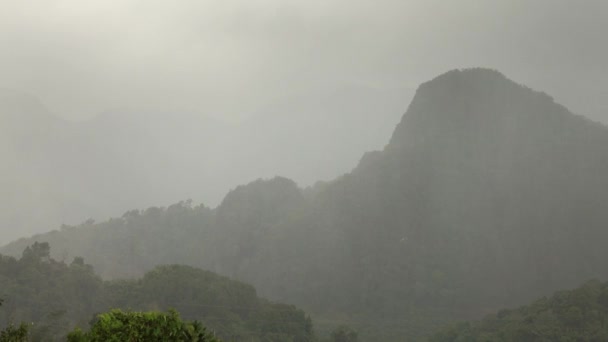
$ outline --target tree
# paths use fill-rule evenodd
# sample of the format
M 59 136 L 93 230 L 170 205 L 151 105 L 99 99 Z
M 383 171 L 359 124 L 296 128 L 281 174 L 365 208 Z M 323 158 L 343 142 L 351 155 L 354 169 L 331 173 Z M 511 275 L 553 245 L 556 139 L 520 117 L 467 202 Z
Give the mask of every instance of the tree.
M 168 313 L 154 312 L 124 312 L 115 308 L 109 312 L 98 315 L 89 332 L 84 332 L 77 328 L 68 335 L 68 342 L 118 342 L 122 341 L 139 342 L 171 341 L 182 342 L 219 342 L 219 340 L 197 321 L 189 322 L 183 321 L 177 312 L 171 309 Z
M 212 272 L 182 265 L 169 265 L 159 266 L 150 271 L 141 279 L 103 281 L 81 257 L 76 257 L 70 264 L 47 257 L 49 249 L 47 243 L 37 243 L 25 249 L 23 259 L 17 260 L 12 257 L 0 255 L 0 288 L 2 296 L 11 300 L 5 302 L 0 311 L 0 330 L 5 328 L 5 322 L 27 322 L 29 339 L 33 341 L 64 341 L 68 333 L 78 326 L 88 331 L 90 318 L 113 309 L 140 311 L 156 310 L 162 312 L 173 308 L 187 321 L 200 320 L 222 340 L 251 341 L 295 341 L 300 342 L 315 341 L 312 323 L 305 313 L 294 306 L 271 302 L 258 297 L 253 286 L 221 276 Z
M 357 342 L 358 340 L 358 335 L 356 331 L 355 331 L 351 328 L 347 326 L 340 326 L 334 330 L 331 334 L 331 342 Z
M 22 323 L 17 327 L 12 324 L 0 331 L 0 342 L 28 342 L 28 326 Z M 4 301 L 1 297 L 0 300 L 0 307 Z

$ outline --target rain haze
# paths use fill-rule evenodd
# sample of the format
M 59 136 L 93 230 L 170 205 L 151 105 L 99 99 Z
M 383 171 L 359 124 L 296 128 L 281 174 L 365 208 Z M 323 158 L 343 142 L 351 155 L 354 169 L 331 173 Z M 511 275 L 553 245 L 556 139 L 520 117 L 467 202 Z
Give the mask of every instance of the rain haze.
M 73 119 L 87 119 L 109 109 L 187 110 L 229 121 L 241 120 L 269 104 L 303 94 L 331 91 L 345 86 L 360 85 L 382 89 L 412 87 L 442 72 L 459 67 L 483 66 L 498 69 L 523 83 L 551 94 L 574 111 L 607 122 L 605 111 L 608 49 L 605 36 L 608 9 L 605 1 L 461 1 L 457 2 L 435 1 L 183 1 L 126 1 L 3 1 L 0 22 L 2 86 L 36 95 L 58 116 Z
M 113 302 L 111 279 L 140 277 L 159 265 L 178 264 L 208 270 L 252 286 L 261 298 L 256 310 L 279 310 L 263 300 L 296 305 L 307 331 L 286 333 L 275 341 L 358 341 L 409 341 L 436 335 L 436 342 L 489 328 L 480 323 L 469 332 L 440 330 L 453 321 L 471 320 L 597 279 L 593 294 L 606 290 L 608 230 L 608 2 L 603 0 L 461 0 L 302 1 L 262 0 L 146 1 L 0 0 L 0 254 L 25 258 L 40 255 L 91 266 L 105 292 L 99 296 L 115 307 L 171 308 L 175 301 Z M 241 336 L 213 322 L 234 319 L 206 312 L 212 328 L 226 341 L 265 340 L 257 326 L 243 318 Z M 60 340 L 86 316 L 109 308 L 90 306 L 91 311 L 65 311 L 65 326 L 51 336 L 42 328 L 29 331 L 35 340 Z M 0 305 L 19 312 L 5 281 L 0 267 Z M 21 316 L 0 312 L 0 331 L 8 319 L 36 320 L 25 311 Z M 499 336 L 522 336 L 503 326 Z M 186 307 L 187 319 L 204 317 Z M 548 341 L 577 329 L 545 336 Z M 497 315 L 496 322 L 519 319 Z M 222 287 L 238 286 L 219 278 Z
M 101 219 L 122 214 L 121 210 L 166 204 L 185 198 L 215 206 L 230 188 L 257 178 L 284 174 L 304 186 L 348 172 L 356 164 L 361 153 L 383 147 L 419 83 L 453 68 L 480 66 L 494 68 L 535 89 L 542 89 L 573 111 L 597 121 L 608 122 L 606 89 L 608 49 L 604 36 L 608 13 L 605 1 L 584 1 L 575 5 L 570 1 L 461 1 L 185 1 L 3 1 L 0 13 L 1 75 L 0 86 L 5 92 L 26 94 L 52 115 L 68 120 L 87 121 L 111 112 L 116 118 L 139 112 L 136 125 L 145 131 L 149 121 L 159 124 L 173 121 L 188 126 L 207 118 L 234 125 L 270 112 L 282 118 L 264 125 L 268 132 L 286 131 L 279 124 L 293 116 L 317 115 L 318 125 L 323 125 L 323 116 L 334 116 L 326 121 L 343 135 L 351 134 L 340 141 L 319 141 L 317 150 L 311 147 L 288 167 L 277 160 L 264 171 L 257 165 L 246 166 L 258 170 L 218 180 L 236 166 L 191 161 L 186 167 L 218 172 L 187 189 L 176 185 L 146 196 L 136 194 L 117 205 L 87 203 L 83 211 L 64 203 L 49 211 L 54 213 L 48 224 L 73 223 L 89 218 Z M 57 227 L 19 224 L 2 226 L 0 240 L 6 242 L 17 237 Z M 349 128 L 352 108 L 369 107 L 358 119 L 362 130 Z M 205 150 L 207 161 L 220 153 L 223 160 L 243 158 L 223 152 L 223 144 L 213 152 Z M 323 163 L 325 150 L 342 143 L 333 162 Z M 199 139 L 184 141 L 194 153 L 197 145 L 210 145 L 202 131 Z M 5 215 L 15 222 L 26 221 L 7 204 Z M 287 154 L 296 142 L 283 142 L 274 147 Z M 175 140 L 166 128 L 161 146 Z M 366 121 L 376 128 L 374 132 L 365 132 Z M 157 169 L 142 171 L 153 175 L 164 171 Z M 83 202 L 78 193 L 68 201 Z M 180 182 L 157 176 L 159 182 Z M 231 145 L 237 144 L 240 137 L 232 137 Z M 306 133 L 314 136 L 314 126 Z M 145 152 L 154 154 L 152 145 Z M 124 149 L 132 143 L 126 139 Z

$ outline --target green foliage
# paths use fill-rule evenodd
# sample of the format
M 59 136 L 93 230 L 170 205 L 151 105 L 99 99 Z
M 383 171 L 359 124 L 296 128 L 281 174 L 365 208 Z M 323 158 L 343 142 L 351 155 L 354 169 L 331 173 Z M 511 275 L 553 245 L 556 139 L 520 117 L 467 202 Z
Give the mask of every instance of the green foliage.
M 108 293 L 113 295 L 109 302 L 115 307 L 126 307 L 142 310 L 158 309 L 165 310 L 173 308 L 180 312 L 185 318 L 201 320 L 224 340 L 237 341 L 245 340 L 250 341 L 287 341 L 293 339 L 300 342 L 314 341 L 314 335 L 310 319 L 301 311 L 292 306 L 268 302 L 257 297 L 255 289 L 250 285 L 228 279 L 211 272 L 181 265 L 166 265 L 157 267 L 136 281 L 112 281 L 107 283 Z
M 605 301 L 608 296 L 608 283 L 601 283 L 597 281 L 591 281 L 577 289 L 569 291 L 561 291 L 549 298 L 542 298 L 529 305 L 513 310 L 503 310 L 480 321 L 474 322 L 457 323 L 440 331 L 429 339 L 433 342 L 485 341 L 608 341 L 608 307 Z
M 33 322 L 29 335 L 31 341 L 64 341 L 69 330 L 86 326 L 94 315 L 114 308 L 138 310 L 143 312 L 176 309 L 188 321 L 201 321 L 224 341 L 286 341 L 309 342 L 315 339 L 310 318 L 293 306 L 273 303 L 259 298 L 251 285 L 240 282 L 189 266 L 175 265 L 158 266 L 139 279 L 103 281 L 95 275 L 91 266 L 86 264 L 82 258 L 76 258 L 68 265 L 50 258 L 48 244 L 38 243 L 26 249 L 21 260 L 0 255 L 0 288 L 9 297 L 0 313 L 0 321 L 11 320 Z M 138 314 L 134 313 L 122 314 L 116 310 L 98 317 L 103 320 L 131 322 L 171 318 L 172 322 L 179 322 L 175 312 L 164 315 L 153 313 Z M 184 332 L 189 331 L 196 336 L 201 328 L 198 323 L 191 323 Z M 10 327 L 5 334 L 12 336 L 21 332 L 26 327 Z M 75 331 L 70 335 L 74 342 L 89 335 Z M 92 328 L 92 332 L 109 331 L 108 324 Z M 169 327 L 161 327 L 164 335 Z
M 17 327 L 10 323 L 7 327 L 0 331 L 0 342 L 27 342 L 28 340 L 29 331 L 28 326 L 22 323 Z M 4 299 L 0 298 L 0 307 L 4 303 Z
M 49 245 L 45 243 L 35 243 L 24 250 L 22 258 L 18 260 L 12 257 L 0 256 L 0 287 L 7 299 L 4 308 L 0 314 L 0 320 L 6 320 L 26 322 L 34 322 L 30 329 L 30 337 L 32 341 L 52 341 L 63 340 L 68 330 L 75 325 L 84 325 L 96 310 L 104 307 L 103 282 L 93 272 L 91 266 L 75 263 L 68 265 L 50 258 L 49 253 Z
M 0 342 L 28 342 L 29 331 L 28 326 L 23 323 L 16 327 L 12 324 L 0 331 Z
M 155 312 L 124 312 L 120 310 L 112 310 L 112 311 L 98 315 L 95 322 L 92 326 L 90 331 L 85 333 L 78 329 L 68 334 L 67 338 L 68 342 L 120 342 L 124 341 L 139 342 L 159 342 L 164 341 L 187 342 L 220 342 L 198 322 L 184 322 L 174 310 L 167 313 Z

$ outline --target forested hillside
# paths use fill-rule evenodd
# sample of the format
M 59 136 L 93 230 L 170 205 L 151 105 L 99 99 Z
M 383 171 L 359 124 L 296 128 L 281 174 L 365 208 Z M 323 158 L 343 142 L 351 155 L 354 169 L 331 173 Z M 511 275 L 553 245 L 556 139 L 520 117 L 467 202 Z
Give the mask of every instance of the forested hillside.
M 146 311 L 176 309 L 186 320 L 198 320 L 224 341 L 314 341 L 312 321 L 301 311 L 290 305 L 274 303 L 258 297 L 253 286 L 192 267 L 177 265 L 157 266 L 139 279 L 102 281 L 82 258 L 75 258 L 70 264 L 50 258 L 48 243 L 37 243 L 26 248 L 21 259 L 0 255 L 0 297 L 5 299 L 0 310 L 0 322 L 32 323 L 29 330 L 31 341 L 64 341 L 68 332 L 76 327 L 86 328 L 98 313 L 114 308 Z
M 602 283 L 598 281 L 591 281 L 574 290 L 561 291 L 549 297 L 544 297 L 528 305 L 516 309 L 502 310 L 495 314 L 489 315 L 480 321 L 459 323 L 446 328 L 432 336 L 430 342 L 484 341 L 608 341 L 608 283 Z
M 16 242 L 1 249 L 4 253 L 15 254 L 34 241 L 48 241 L 54 246 L 56 257 L 82 255 L 107 278 L 141 275 L 160 263 L 182 263 L 207 269 L 251 283 L 266 297 L 298 305 L 314 314 L 321 328 L 346 323 L 355 326 L 363 339 L 396 340 L 425 336 L 443 323 L 456 319 L 478 318 L 501 307 L 523 303 L 556 290 L 572 287 L 590 278 L 607 279 L 608 235 L 608 128 L 569 112 L 546 95 L 517 84 L 495 71 L 482 69 L 454 70 L 421 85 L 385 149 L 366 153 L 353 171 L 330 182 L 303 189 L 284 177 L 257 181 L 231 191 L 216 209 L 183 202 L 167 207 L 128 212 L 120 218 L 98 223 L 89 222 Z

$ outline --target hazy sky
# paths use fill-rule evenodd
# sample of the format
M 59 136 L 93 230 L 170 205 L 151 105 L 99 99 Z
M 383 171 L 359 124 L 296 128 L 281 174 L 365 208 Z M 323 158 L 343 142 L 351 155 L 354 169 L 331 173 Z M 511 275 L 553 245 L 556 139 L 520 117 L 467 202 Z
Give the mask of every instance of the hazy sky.
M 515 80 L 547 92 L 575 112 L 608 123 L 608 0 L 506 0 L 502 1 L 472 0 L 405 0 L 395 1 L 321 0 L 292 1 L 284 0 L 106 0 L 94 1 L 72 0 L 0 0 L 0 87 L 22 90 L 38 95 L 55 113 L 72 118 L 88 118 L 106 109 L 128 108 L 195 111 L 232 120 L 239 119 L 274 101 L 300 94 L 334 89 L 353 84 L 371 86 L 381 89 L 416 85 L 450 69 L 475 66 L 496 68 Z

